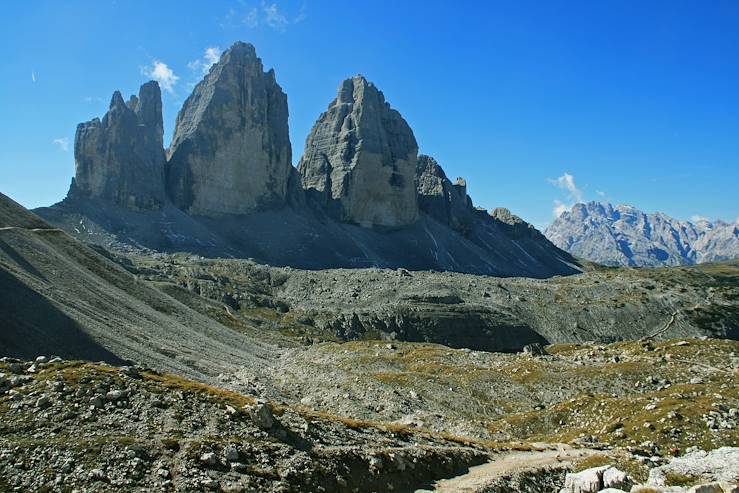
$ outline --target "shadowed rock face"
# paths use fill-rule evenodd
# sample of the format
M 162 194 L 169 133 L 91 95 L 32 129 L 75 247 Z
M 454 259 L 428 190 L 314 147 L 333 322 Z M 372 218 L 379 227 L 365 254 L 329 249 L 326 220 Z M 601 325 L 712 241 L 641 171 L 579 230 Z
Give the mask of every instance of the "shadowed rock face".
M 275 79 L 274 70 L 264 73 L 262 64 L 252 45 L 239 42 L 226 51 L 188 98 L 178 116 L 173 140 L 168 152 L 168 183 L 171 200 L 180 208 L 193 215 L 212 216 L 227 214 L 245 214 L 257 210 L 280 206 L 285 203 L 291 167 L 291 147 L 289 139 L 287 98 Z
M 459 177 L 454 184 L 448 179 L 442 168 L 434 158 L 422 154 L 418 159 L 416 180 L 419 206 L 420 210 L 442 223 L 447 225 L 458 231 L 466 230 L 474 215 L 472 202 L 466 191 L 466 181 Z
M 402 227 L 415 222 L 418 217 L 418 207 L 416 198 L 415 179 L 418 146 L 412 131 L 401 115 L 386 103 L 383 94 L 363 77 L 357 76 L 342 83 L 337 97 L 319 118 L 307 140 L 304 155 L 299 166 L 304 188 L 314 195 L 342 221 L 363 226 Z
M 151 81 L 141 86 L 139 96 L 132 96 L 127 105 L 118 91 L 113 94 L 109 110 L 102 120 L 96 118 L 78 126 L 75 138 L 75 158 L 76 172 L 69 195 L 104 199 L 133 210 L 154 210 L 160 207 L 165 198 L 164 171 L 163 131 L 161 93 L 157 82 Z

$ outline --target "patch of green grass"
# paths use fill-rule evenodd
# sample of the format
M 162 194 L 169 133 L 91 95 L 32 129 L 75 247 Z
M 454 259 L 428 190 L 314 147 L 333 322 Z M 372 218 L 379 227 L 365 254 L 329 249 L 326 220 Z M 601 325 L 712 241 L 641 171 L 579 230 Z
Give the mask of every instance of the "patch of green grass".
M 703 482 L 701 477 L 673 472 L 668 472 L 665 477 L 665 484 L 668 486 L 691 487 L 699 484 Z

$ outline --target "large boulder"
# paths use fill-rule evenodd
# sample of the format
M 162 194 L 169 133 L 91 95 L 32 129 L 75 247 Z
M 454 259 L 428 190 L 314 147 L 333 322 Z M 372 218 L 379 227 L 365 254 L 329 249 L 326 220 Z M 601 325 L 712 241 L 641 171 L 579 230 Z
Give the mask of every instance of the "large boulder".
M 238 42 L 225 52 L 185 102 L 177 118 L 174 137 L 168 152 L 167 180 L 171 199 L 179 208 L 193 215 L 216 216 L 227 214 L 238 215 L 285 205 L 292 164 L 291 146 L 289 139 L 287 97 L 275 80 L 274 69 L 264 73 L 262 63 L 251 44 Z
M 319 118 L 308 137 L 303 158 L 299 166 L 304 188 L 336 217 L 343 221 L 367 227 L 379 226 L 396 228 L 412 224 L 418 219 L 418 213 L 415 180 L 418 146 L 412 131 L 402 116 L 387 103 L 382 92 L 360 75 L 342 82 L 336 98 Z
M 138 97 L 134 96 L 126 103 L 118 90 L 113 94 L 109 110 L 102 119 L 97 118 L 78 125 L 75 138 L 75 160 L 76 172 L 69 192 L 70 197 L 87 197 L 103 199 L 134 210 L 154 210 L 159 208 L 165 199 L 162 105 L 160 88 L 156 82 L 150 81 L 141 86 Z

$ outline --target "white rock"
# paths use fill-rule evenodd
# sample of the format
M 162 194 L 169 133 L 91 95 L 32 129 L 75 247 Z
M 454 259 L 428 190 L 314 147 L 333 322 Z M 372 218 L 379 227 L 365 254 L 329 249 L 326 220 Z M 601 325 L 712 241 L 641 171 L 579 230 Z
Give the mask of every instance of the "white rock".
M 625 490 L 631 487 L 633 483 L 626 473 L 614 467 L 610 467 L 603 472 L 602 479 L 602 486 L 605 488 L 616 488 Z
M 114 402 L 120 399 L 123 395 L 121 391 L 119 390 L 112 390 L 106 393 L 106 399 L 109 401 Z
M 651 469 L 647 485 L 664 486 L 669 473 L 702 478 L 707 482 L 714 481 L 732 483 L 739 481 L 739 447 L 724 447 L 708 452 L 699 450 L 674 459 L 668 464 Z
M 261 429 L 267 430 L 272 428 L 275 420 L 269 404 L 259 402 L 251 406 L 245 406 L 245 408 L 255 425 Z
M 604 472 L 612 466 L 608 465 L 599 467 L 587 469 L 577 473 L 567 473 L 563 493 L 596 493 L 600 491 L 602 487 L 602 478 Z
M 203 453 L 200 457 L 200 462 L 205 465 L 210 466 L 216 465 L 217 461 L 216 454 L 212 452 L 205 452 L 207 453 Z
M 721 482 L 719 483 L 723 489 L 723 493 L 739 493 L 739 484 L 735 483 L 731 484 L 727 482 Z

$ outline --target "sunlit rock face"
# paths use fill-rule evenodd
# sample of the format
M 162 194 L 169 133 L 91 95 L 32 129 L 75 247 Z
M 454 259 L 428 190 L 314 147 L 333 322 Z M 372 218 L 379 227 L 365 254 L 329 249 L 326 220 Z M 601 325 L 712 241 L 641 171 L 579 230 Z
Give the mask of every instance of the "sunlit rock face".
M 575 204 L 570 211 L 566 211 L 548 227 L 545 234 L 557 246 L 579 257 L 608 265 L 620 266 L 652 267 L 686 265 L 739 258 L 739 225 L 718 221 L 699 220 L 695 222 L 677 220 L 662 213 L 648 214 L 628 205 L 613 206 L 606 203 L 591 202 L 586 204 Z
M 276 81 L 274 71 L 264 72 L 262 63 L 252 45 L 238 42 L 225 52 L 203 80 L 197 85 L 178 115 L 174 137 L 168 152 L 168 166 L 167 179 L 170 196 L 175 205 L 192 215 L 213 216 L 228 214 L 238 215 L 285 205 L 291 168 L 291 147 L 289 139 L 287 97 Z
M 299 166 L 304 188 L 341 220 L 367 227 L 379 226 L 396 228 L 414 223 L 419 218 L 415 182 L 418 147 L 411 128 L 398 112 L 391 108 L 380 91 L 363 77 L 358 76 L 342 82 L 336 98 L 319 118 L 307 140 L 304 155 Z

